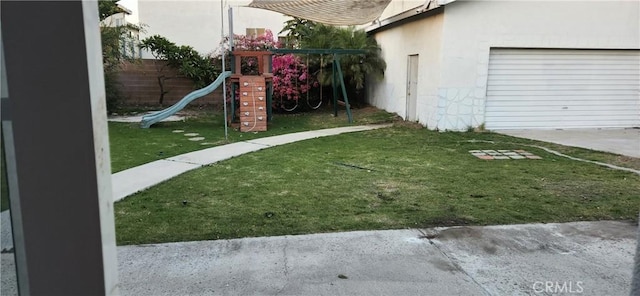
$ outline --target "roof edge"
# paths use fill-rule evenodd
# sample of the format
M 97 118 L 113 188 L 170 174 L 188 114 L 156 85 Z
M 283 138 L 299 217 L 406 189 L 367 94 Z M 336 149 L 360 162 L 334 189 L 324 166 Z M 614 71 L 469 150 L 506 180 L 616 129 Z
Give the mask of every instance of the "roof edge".
M 456 1 L 458 0 L 437 0 L 438 5 L 443 6 Z
M 431 0 L 422 5 L 413 8 L 383 20 L 376 20 L 369 26 L 364 29 L 369 34 L 373 34 L 399 26 L 411 22 L 432 16 L 444 12 L 444 6 L 457 0 Z
M 132 14 L 132 10 L 131 10 L 124 6 L 120 4 L 116 4 L 117 8 L 121 10 L 121 12 L 126 13 L 124 14 L 130 15 Z

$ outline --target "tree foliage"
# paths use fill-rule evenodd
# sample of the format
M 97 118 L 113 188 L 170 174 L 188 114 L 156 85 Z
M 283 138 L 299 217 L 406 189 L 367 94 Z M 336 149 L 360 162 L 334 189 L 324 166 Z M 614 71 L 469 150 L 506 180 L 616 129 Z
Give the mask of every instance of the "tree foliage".
M 279 34 L 286 32 L 287 34 L 285 35 L 287 42 L 282 46 L 289 48 L 299 48 L 300 44 L 300 40 L 307 39 L 311 34 L 312 30 L 314 30 L 316 23 L 308 20 L 296 17 L 293 17 L 292 19 L 285 22 L 285 25 Z
M 114 111 L 119 105 L 123 98 L 119 88 L 117 78 L 118 72 L 123 61 L 132 61 L 133 58 L 128 57 L 120 50 L 123 37 L 130 30 L 140 30 L 141 28 L 130 25 L 110 27 L 112 26 L 101 25 L 100 27 L 104 75 L 105 88 L 107 108 L 108 113 Z M 117 13 L 124 12 L 116 4 L 117 0 L 104 0 L 98 2 L 98 11 L 100 20 L 103 21 L 108 17 Z
M 121 10 L 117 5 L 118 0 L 100 0 L 102 1 L 98 1 L 98 6 L 99 16 L 100 20 L 103 20 L 112 15 L 122 12 L 122 8 Z
M 287 36 L 297 39 L 297 47 L 304 49 L 360 49 L 365 51 L 365 54 L 352 54 L 340 56 L 340 61 L 345 79 L 356 91 L 364 88 L 365 81 L 367 76 L 380 79 L 384 76 L 384 72 L 386 68 L 386 63 L 382 58 L 380 54 L 381 50 L 375 39 L 367 35 L 363 30 L 359 30 L 354 27 L 339 27 L 321 24 L 310 21 L 296 18 L 286 22 L 282 32 L 287 32 Z M 325 57 L 323 60 L 315 56 L 312 63 L 323 71 L 316 71 L 318 79 L 322 85 L 331 85 L 333 72 L 332 61 L 330 57 Z
M 193 81 L 194 87 L 199 88 L 203 87 L 213 82 L 220 73 L 219 68 L 215 66 L 211 59 L 200 54 L 190 46 L 179 46 L 163 37 L 159 35 L 155 35 L 141 40 L 141 48 L 151 51 L 155 58 L 167 61 L 168 66 L 178 70 L 180 74 Z

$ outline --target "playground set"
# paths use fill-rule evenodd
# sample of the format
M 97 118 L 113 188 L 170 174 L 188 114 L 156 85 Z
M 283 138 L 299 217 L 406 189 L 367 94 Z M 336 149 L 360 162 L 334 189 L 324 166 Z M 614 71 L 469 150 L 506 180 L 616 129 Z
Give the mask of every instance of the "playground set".
M 234 50 L 233 38 L 229 38 L 231 53 L 231 71 L 226 71 L 224 52 L 222 58 L 222 73 L 209 85 L 201 89 L 196 90 L 188 94 L 175 104 L 165 109 L 143 116 L 140 124 L 142 128 L 148 128 L 152 125 L 175 114 L 184 108 L 191 102 L 211 93 L 221 86 L 225 88 L 228 83 L 231 87 L 231 117 L 228 122 L 227 105 L 227 92 L 223 91 L 225 122 L 225 136 L 227 132 L 227 125 L 231 122 L 239 122 L 241 132 L 255 132 L 267 130 L 268 122 L 272 120 L 273 114 L 273 70 L 272 55 L 277 54 L 283 54 L 306 55 L 308 65 L 309 55 L 320 55 L 321 59 L 326 55 L 332 57 L 332 79 L 334 116 L 338 116 L 338 104 L 345 106 L 349 124 L 353 122 L 352 115 L 340 63 L 340 55 L 347 54 L 364 54 L 365 50 L 351 49 L 271 49 L 264 51 L 246 51 Z M 251 58 L 257 61 L 257 73 L 242 73 L 242 58 Z M 229 8 L 229 36 L 233 36 L 232 8 Z M 239 113 L 236 117 L 236 102 L 239 102 Z M 340 86 L 343 101 L 338 101 Z M 236 90 L 239 90 L 239 98 L 236 98 Z M 320 96 L 320 104 L 322 101 L 322 96 Z
M 249 132 L 266 131 L 268 122 L 272 120 L 273 114 L 273 88 L 272 55 L 277 54 L 292 54 L 309 56 L 313 54 L 331 56 L 333 60 L 332 82 L 333 94 L 332 103 L 334 110 L 334 116 L 338 116 L 338 106 L 344 104 L 349 124 L 353 122 L 352 115 L 340 63 L 340 54 L 363 54 L 364 50 L 350 49 L 272 49 L 268 51 L 232 51 L 231 60 L 231 71 L 226 71 L 220 74 L 214 82 L 204 88 L 196 90 L 188 94 L 175 104 L 163 110 L 144 116 L 141 122 L 141 127 L 146 128 L 180 111 L 193 101 L 211 93 L 224 84 L 229 83 L 231 87 L 231 122 L 239 122 L 241 132 Z M 252 58 L 257 60 L 257 73 L 250 74 L 242 73 L 241 58 Z M 239 116 L 236 111 L 235 101 L 239 101 Z M 344 101 L 338 100 L 340 90 Z M 239 98 L 236 98 L 236 90 L 239 90 Z

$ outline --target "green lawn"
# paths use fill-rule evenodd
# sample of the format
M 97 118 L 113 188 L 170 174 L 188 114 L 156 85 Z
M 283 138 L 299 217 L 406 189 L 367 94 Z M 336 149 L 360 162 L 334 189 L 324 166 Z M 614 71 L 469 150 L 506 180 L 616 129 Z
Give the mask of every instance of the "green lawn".
M 441 133 L 397 123 L 393 128 L 309 140 L 259 151 L 190 172 L 119 202 L 115 206 L 118 244 L 152 243 L 356 230 L 389 229 L 471 224 L 476 225 L 611 219 L 636 219 L 640 204 L 640 176 L 562 158 L 541 150 L 507 142 L 538 143 L 490 133 Z M 475 149 L 523 149 L 542 156 L 543 160 L 479 160 L 467 152 Z M 582 149 L 545 145 L 563 149 L 564 153 L 600 160 L 625 161 L 616 156 Z M 492 140 L 500 143 L 470 143 L 469 140 Z
M 156 160 L 227 143 L 224 137 L 224 118 L 221 112 L 206 112 L 200 111 L 194 116 L 189 116 L 185 122 L 166 122 L 157 124 L 148 129 L 141 129 L 138 123 L 125 123 L 109 122 L 109 128 L 110 143 L 112 166 L 112 172 L 116 172 Z M 310 113 L 298 114 L 275 114 L 267 132 L 253 133 L 241 133 L 231 128 L 229 130 L 229 142 L 234 142 L 294 132 L 342 126 L 349 126 L 344 110 L 341 110 L 338 117 L 333 117 L 329 108 Z M 394 115 L 371 107 L 353 110 L 354 124 L 366 124 L 388 122 L 393 121 Z M 189 141 L 183 133 L 173 133 L 174 130 L 183 130 L 187 133 L 197 133 L 206 139 L 200 142 Z

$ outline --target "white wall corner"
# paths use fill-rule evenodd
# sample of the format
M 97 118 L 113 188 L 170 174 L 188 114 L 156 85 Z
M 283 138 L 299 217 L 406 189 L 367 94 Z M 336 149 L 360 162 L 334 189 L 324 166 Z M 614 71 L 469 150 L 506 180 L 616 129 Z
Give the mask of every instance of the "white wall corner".
M 102 52 L 99 26 L 97 1 L 83 1 L 83 12 L 85 37 L 91 106 L 96 168 L 97 183 L 102 245 L 105 291 L 106 295 L 119 295 L 118 270 L 115 229 L 111 177 L 110 155 L 107 120 L 106 99 L 102 58 Z

